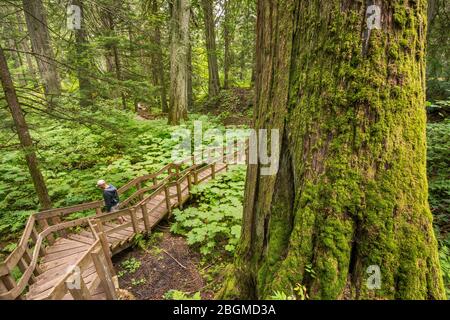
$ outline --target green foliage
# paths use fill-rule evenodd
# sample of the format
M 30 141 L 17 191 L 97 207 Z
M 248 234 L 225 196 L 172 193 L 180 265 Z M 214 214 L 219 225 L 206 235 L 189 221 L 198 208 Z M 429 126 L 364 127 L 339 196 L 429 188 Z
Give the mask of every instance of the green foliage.
M 134 114 L 112 109 L 105 104 L 95 112 L 78 110 L 79 117 L 84 120 L 94 118 L 99 125 L 50 120 L 34 115 L 27 118 L 33 129 L 33 138 L 38 141 L 38 156 L 54 207 L 63 207 L 101 199 L 101 193 L 95 186 L 98 179 L 103 178 L 117 187 L 138 176 L 157 171 L 171 161 L 172 150 L 179 141 L 172 139 L 172 133 L 180 127 L 172 126 L 167 126 L 167 119 L 141 120 L 136 119 Z M 3 151 L 0 161 L 0 237 L 5 237 L 21 231 L 29 215 L 38 210 L 38 200 L 21 151 L 15 149 Z M 201 120 L 205 129 L 216 126 L 217 120 L 206 116 L 191 115 L 191 120 L 181 127 L 192 128 L 193 121 Z M 71 215 L 70 220 L 82 217 L 90 212 L 82 212 Z M 6 144 L 9 136 L 0 134 L 0 144 Z
M 151 236 L 146 236 L 142 234 L 136 234 L 133 239 L 133 246 L 145 251 L 147 251 L 149 247 L 151 247 L 156 246 L 163 236 L 163 232 L 156 232 L 149 235 Z
M 188 208 L 182 211 L 176 209 L 174 212 L 176 222 L 171 226 L 171 231 L 186 236 L 188 244 L 197 246 L 203 255 L 209 255 L 214 251 L 216 253 L 223 249 L 231 254 L 234 253 L 236 245 L 239 239 L 241 230 L 242 206 L 245 176 L 245 166 L 238 166 L 231 169 L 228 173 L 219 175 L 216 179 L 204 184 L 199 185 L 194 188 L 192 192 L 195 205 Z
M 274 294 L 269 297 L 269 300 L 296 300 L 294 296 L 291 295 L 289 296 L 285 293 L 281 291 L 275 291 L 272 293 Z
M 121 267 L 127 272 L 130 273 L 134 273 L 140 268 L 141 264 L 141 262 L 135 258 L 133 257 L 131 258 L 126 260 L 121 263 Z
M 134 286 L 139 286 L 145 284 L 146 284 L 146 279 L 144 278 L 137 279 L 133 278 L 132 280 L 131 278 L 131 284 Z
M 441 246 L 439 253 L 441 269 L 442 271 L 447 296 L 450 300 L 450 241 L 448 241 L 446 245 Z
M 176 290 L 170 290 L 166 292 L 163 297 L 166 300 L 201 300 L 201 297 L 200 292 L 197 292 L 192 295 L 189 295 L 189 294 L 182 291 Z
M 450 119 L 447 119 L 442 122 L 428 124 L 427 131 L 428 144 L 427 161 L 427 170 L 429 186 L 429 201 L 435 220 L 435 224 L 439 227 L 449 224 L 450 210 L 450 130 Z
M 448 34 L 448 18 L 450 11 L 450 2 L 443 0 L 436 0 L 434 1 L 430 1 L 434 8 L 430 8 L 429 13 L 431 15 L 428 27 L 427 44 L 427 96 L 429 100 L 449 99 L 450 95 L 450 70 L 449 66 L 450 58 L 450 44 Z
M 296 294 L 287 295 L 285 292 L 281 291 L 275 290 L 271 296 L 269 296 L 269 300 L 305 300 L 309 299 L 309 295 L 307 293 L 307 289 L 304 285 L 297 283 L 295 287 L 292 291 Z

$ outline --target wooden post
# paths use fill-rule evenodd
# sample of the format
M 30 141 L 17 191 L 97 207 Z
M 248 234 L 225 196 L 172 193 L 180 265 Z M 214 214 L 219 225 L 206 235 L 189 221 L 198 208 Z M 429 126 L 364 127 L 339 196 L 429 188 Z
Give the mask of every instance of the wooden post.
M 94 263 L 95 268 L 100 279 L 101 284 L 105 292 L 107 299 L 112 300 L 117 300 L 117 297 L 111 273 L 108 269 L 107 264 L 103 260 L 106 258 L 99 251 L 95 251 L 90 254 Z
M 165 195 L 166 205 L 168 212 L 168 216 L 170 219 L 172 209 L 171 206 L 169 191 L 167 187 L 167 185 L 165 185 L 164 188 Z
M 17 264 L 17 266 L 22 273 L 22 274 L 25 273 L 30 264 L 31 260 L 32 259 L 27 258 L 27 253 L 25 252 L 23 256 L 19 260 Z M 36 282 L 36 278 L 34 277 L 39 276 L 35 268 L 28 281 L 30 281 L 27 283 L 31 284 Z
M 135 234 L 138 234 L 139 232 L 139 227 L 136 215 L 136 209 L 134 208 L 130 208 L 130 212 L 132 223 L 133 229 Z
M 136 187 L 138 192 L 139 191 L 142 189 L 142 184 L 140 181 L 139 183 L 137 183 Z M 139 194 L 139 200 L 142 201 L 144 199 L 143 194 Z
M 183 208 L 182 201 L 181 184 L 178 179 L 177 183 L 176 181 L 177 196 L 178 200 L 178 204 L 181 210 Z
M 23 258 L 26 264 L 29 265 L 31 264 L 32 258 L 32 253 L 30 249 L 26 248 L 25 252 L 24 253 Z M 37 263 L 36 265 L 33 272 L 34 275 L 37 276 L 43 272 Z
M 91 300 L 92 298 L 90 293 L 81 275 L 76 275 L 74 274 L 68 278 L 66 282 L 66 287 L 68 291 L 69 291 L 74 299 L 75 300 Z M 75 282 L 73 278 L 76 276 L 80 277 L 79 282 L 80 280 L 80 288 L 73 288 L 72 285 L 68 285 Z
M 32 230 L 31 237 L 34 243 L 35 244 L 36 244 L 39 236 L 38 232 L 36 228 L 36 226 L 34 226 Z M 46 255 L 45 254 L 45 250 L 42 244 L 39 251 L 39 254 L 42 256 Z
M 39 220 L 38 221 L 38 225 L 40 226 L 41 230 L 42 231 L 48 228 L 49 226 L 47 219 L 41 219 Z M 54 243 L 54 238 L 52 234 L 50 234 L 52 233 L 48 234 L 46 238 L 50 246 L 51 245 Z
M 215 167 L 216 163 L 213 163 L 211 166 L 211 173 L 212 179 L 215 179 L 215 172 L 216 174 L 215 170 Z
M 6 286 L 3 282 L 2 278 L 0 276 L 0 294 L 1 294 L 5 293 L 9 291 Z
M 148 212 L 147 208 L 147 204 L 145 203 L 144 202 L 141 206 L 141 210 L 142 212 L 143 218 L 145 229 L 148 233 L 151 229 L 151 228 L 149 220 Z
M 39 265 L 39 263 L 36 263 L 34 270 L 35 277 L 43 273 L 43 271 Z M 33 257 L 32 253 L 30 249 L 27 249 L 27 250 L 26 254 L 29 260 L 29 264 L 31 264 L 32 258 Z
M 158 184 L 158 182 L 157 177 L 154 177 L 153 180 L 153 184 L 154 186 Z
M 102 214 L 102 212 L 101 207 L 98 207 L 94 210 L 96 210 L 96 215 L 98 215 Z
M 189 173 L 187 177 L 188 184 L 188 188 L 189 192 L 189 194 L 192 188 L 191 174 Z
M 24 273 L 26 270 L 28 265 L 26 264 L 25 260 L 22 255 L 22 258 L 20 258 L 17 264 L 17 266 L 22 273 Z
M 104 254 L 107 259 L 108 267 L 110 268 L 111 272 L 114 272 L 114 267 L 110 258 L 111 258 L 112 255 L 106 235 L 104 232 L 103 226 L 100 220 L 95 220 L 93 224 L 94 229 L 100 241 L 102 249 Z
M 198 183 L 198 173 L 196 169 L 194 172 L 194 184 L 197 185 Z
M 1 277 L 0 276 L 0 281 L 3 282 L 4 285 L 8 291 L 12 290 L 13 289 L 16 287 L 16 283 L 14 279 L 11 275 L 11 272 L 9 272 L 9 273 Z

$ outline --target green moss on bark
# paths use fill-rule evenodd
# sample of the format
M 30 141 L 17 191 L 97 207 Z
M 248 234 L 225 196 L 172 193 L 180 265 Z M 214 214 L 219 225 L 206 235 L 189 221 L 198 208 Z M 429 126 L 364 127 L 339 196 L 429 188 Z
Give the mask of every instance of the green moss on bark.
M 445 299 L 432 224 L 432 217 L 427 203 L 424 74 L 424 60 L 426 1 L 392 1 L 382 4 L 382 29 L 366 32 L 364 19 L 367 3 L 359 1 L 272 1 L 259 3 L 259 67 L 261 71 L 257 84 L 256 128 L 279 128 L 282 138 L 281 161 L 283 165 L 275 179 L 258 175 L 258 168 L 250 168 L 247 183 L 243 234 L 236 269 L 238 291 L 259 298 L 267 298 L 277 290 L 290 294 L 297 283 L 306 286 L 311 299 Z M 381 289 L 375 290 L 367 288 L 367 267 L 378 265 L 381 271 Z M 286 194 L 287 184 L 278 183 L 290 178 L 294 189 L 292 198 Z

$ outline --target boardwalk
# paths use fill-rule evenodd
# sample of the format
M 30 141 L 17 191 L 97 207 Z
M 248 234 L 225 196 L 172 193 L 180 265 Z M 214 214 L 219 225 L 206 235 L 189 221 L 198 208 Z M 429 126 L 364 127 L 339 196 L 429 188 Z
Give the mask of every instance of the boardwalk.
M 0 299 L 28 299 L 32 300 L 47 299 L 117 299 L 116 292 L 118 285 L 117 277 L 110 257 L 129 247 L 135 235 L 142 233 L 149 233 L 163 219 L 170 218 L 173 208 L 180 207 L 189 199 L 192 186 L 213 179 L 218 174 L 227 170 L 228 165 L 223 163 L 225 159 L 221 156 L 206 164 L 186 165 L 187 161 L 177 164 L 169 164 L 156 173 L 136 178 L 119 189 L 121 197 L 128 196 L 121 203 L 121 210 L 113 213 L 101 213 L 103 202 L 98 201 L 65 208 L 52 209 L 34 214 L 30 217 L 18 246 L 4 262 L 0 264 Z M 87 217 L 70 221 L 69 216 L 76 212 L 86 213 Z M 23 275 L 17 280 L 13 276 L 18 270 Z M 123 223 L 118 222 L 119 217 L 124 219 Z

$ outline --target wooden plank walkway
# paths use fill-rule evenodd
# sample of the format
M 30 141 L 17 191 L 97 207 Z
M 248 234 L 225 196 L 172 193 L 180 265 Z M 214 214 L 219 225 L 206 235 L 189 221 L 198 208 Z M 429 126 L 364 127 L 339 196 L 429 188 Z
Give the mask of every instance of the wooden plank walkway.
M 104 205 L 100 201 L 67 208 L 54 209 L 38 213 L 30 217 L 21 240 L 17 248 L 0 266 L 0 299 L 13 299 L 18 298 L 34 300 L 45 299 L 117 299 L 115 291 L 119 285 L 110 257 L 132 245 L 133 238 L 140 233 L 149 233 L 165 218 L 170 218 L 173 208 L 180 207 L 189 199 L 192 186 L 215 178 L 216 174 L 226 171 L 229 165 L 220 162 L 215 162 L 205 165 L 194 165 L 182 170 L 183 164 L 170 164 L 155 174 L 137 178 L 118 190 L 121 195 L 130 189 L 135 192 L 121 203 L 120 211 L 112 213 L 101 213 L 100 208 Z M 71 221 L 63 219 L 71 213 L 90 210 L 95 210 L 95 215 Z M 24 274 L 18 281 L 11 276 L 13 268 L 18 268 Z M 119 216 L 125 221 L 119 223 Z

